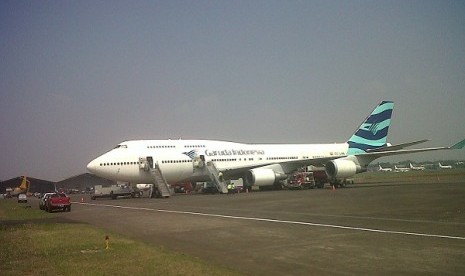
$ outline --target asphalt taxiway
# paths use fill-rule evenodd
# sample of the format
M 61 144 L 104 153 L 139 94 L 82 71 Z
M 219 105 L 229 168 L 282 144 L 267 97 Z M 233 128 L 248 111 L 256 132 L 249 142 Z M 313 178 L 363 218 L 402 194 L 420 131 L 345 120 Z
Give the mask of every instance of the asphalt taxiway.
M 359 185 L 337 190 L 325 189 L 244 193 L 232 195 L 176 195 L 168 199 L 111 199 L 91 200 L 89 196 L 74 196 L 73 212 L 61 214 L 74 221 L 88 223 L 114 231 L 142 241 L 204 259 L 212 263 L 230 267 L 245 274 L 258 275 L 344 275 L 365 274 L 388 275 L 399 274 L 436 274 L 463 275 L 465 271 L 465 182 L 453 183 L 417 183 L 405 185 L 388 184 L 378 185 Z

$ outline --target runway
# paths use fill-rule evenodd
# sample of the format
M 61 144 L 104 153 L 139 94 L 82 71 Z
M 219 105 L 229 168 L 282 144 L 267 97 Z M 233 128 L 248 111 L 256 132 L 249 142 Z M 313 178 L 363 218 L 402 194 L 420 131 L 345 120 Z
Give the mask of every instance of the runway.
M 207 260 L 212 263 L 230 267 L 245 274 L 262 275 L 286 275 L 330 274 L 334 275 L 373 274 L 465 274 L 465 204 L 463 200 L 465 193 L 465 183 L 438 184 L 434 183 L 419 183 L 406 185 L 360 185 L 334 191 L 330 189 L 316 190 L 259 192 L 230 195 L 177 195 L 167 199 L 127 199 L 91 201 L 87 196 L 81 204 L 81 196 L 74 196 L 73 212 L 61 214 L 72 220 L 96 225 L 146 242 Z

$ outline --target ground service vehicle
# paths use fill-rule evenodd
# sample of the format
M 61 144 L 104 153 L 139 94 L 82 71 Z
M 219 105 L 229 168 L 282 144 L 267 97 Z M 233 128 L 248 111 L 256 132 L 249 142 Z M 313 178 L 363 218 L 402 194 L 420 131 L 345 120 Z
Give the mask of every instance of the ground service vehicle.
M 54 194 L 52 193 L 47 193 L 43 194 L 40 198 L 39 204 L 39 208 L 42 210 L 45 210 L 46 201 L 51 194 Z
M 18 197 L 18 203 L 27 203 L 27 198 L 26 194 L 19 194 Z
M 290 176 L 290 177 L 287 184 L 287 188 L 292 189 L 303 189 L 314 188 L 315 186 L 315 182 L 313 176 L 313 172 L 308 172 L 302 171 L 304 172 L 297 172 Z
M 315 183 L 315 187 L 319 188 L 323 188 L 325 184 L 325 183 L 329 182 L 326 172 L 323 170 L 314 170 L 313 172 L 312 170 L 314 182 Z
M 105 187 L 101 185 L 95 185 L 94 188 L 94 193 L 91 197 L 92 200 L 95 200 L 97 198 L 108 198 L 115 199 L 119 196 L 121 196 L 140 197 L 143 193 L 137 189 L 135 189 L 129 185 L 113 185 L 106 187 Z
M 70 197 L 63 193 L 53 193 L 48 196 L 48 197 L 45 202 L 45 209 L 47 212 L 51 212 L 54 210 L 58 209 L 69 212 L 71 211 L 71 204 Z

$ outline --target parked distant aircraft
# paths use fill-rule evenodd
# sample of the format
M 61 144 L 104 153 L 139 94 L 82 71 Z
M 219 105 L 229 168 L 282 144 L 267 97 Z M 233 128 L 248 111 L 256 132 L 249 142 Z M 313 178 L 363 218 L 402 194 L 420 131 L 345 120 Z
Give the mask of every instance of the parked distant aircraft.
M 452 169 L 452 166 L 450 165 L 441 165 L 440 161 L 438 164 L 440 169 Z
M 396 145 L 387 144 L 387 136 L 394 104 L 390 101 L 383 101 L 377 106 L 359 127 L 346 143 L 316 144 L 249 144 L 210 140 L 137 140 L 122 142 L 113 149 L 91 161 L 87 166 L 88 171 L 105 178 L 132 183 L 152 183 L 166 187 L 168 183 L 212 181 L 216 183 L 218 187 L 224 187 L 224 180 L 243 178 L 245 187 L 278 185 L 299 168 L 312 165 L 319 167 L 325 167 L 326 173 L 331 182 L 336 184 L 342 179 L 351 177 L 358 173 L 366 171 L 369 163 L 378 158 L 395 155 L 439 150 L 460 149 L 465 146 L 465 139 L 450 147 L 442 147 L 411 149 L 403 148 L 427 141 L 423 140 Z
M 394 168 L 395 172 L 405 172 L 410 171 L 410 168 L 402 167 L 397 167 L 395 164 Z
M 392 168 L 388 167 L 390 168 L 383 168 L 381 167 L 383 166 L 379 165 L 378 171 L 387 172 L 392 172 Z
M 30 184 L 30 181 L 26 179 L 28 178 L 25 176 L 21 176 L 22 180 L 20 186 L 15 188 L 14 189 L 11 193 L 11 196 L 16 196 L 20 194 L 25 193 L 27 192 Z
M 411 170 L 420 171 L 425 170 L 425 167 L 423 166 L 413 166 L 411 162 L 410 164 L 410 168 Z

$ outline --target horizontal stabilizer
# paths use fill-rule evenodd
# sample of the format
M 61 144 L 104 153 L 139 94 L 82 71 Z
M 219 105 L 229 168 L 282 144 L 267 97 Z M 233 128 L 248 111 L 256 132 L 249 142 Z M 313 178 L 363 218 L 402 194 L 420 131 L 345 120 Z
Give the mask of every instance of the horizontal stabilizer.
M 356 155 L 358 156 L 371 157 L 372 161 L 373 160 L 377 158 L 388 156 L 411 153 L 416 153 L 432 151 L 441 150 L 461 149 L 465 147 L 465 139 L 457 143 L 452 146 L 444 147 L 423 148 L 417 149 L 405 149 L 393 150 L 389 147 L 385 148 L 385 150 L 376 152 L 372 152 Z
M 429 139 L 422 139 L 424 140 L 420 140 L 412 142 L 395 145 L 383 147 L 382 148 L 372 149 L 367 150 L 367 152 L 381 152 L 397 150 L 404 149 L 402 148 L 408 147 L 430 141 Z
M 465 139 L 461 141 L 450 147 L 450 149 L 461 149 L 465 147 Z

